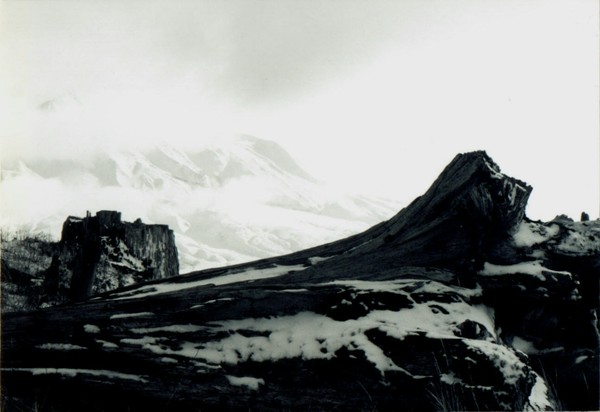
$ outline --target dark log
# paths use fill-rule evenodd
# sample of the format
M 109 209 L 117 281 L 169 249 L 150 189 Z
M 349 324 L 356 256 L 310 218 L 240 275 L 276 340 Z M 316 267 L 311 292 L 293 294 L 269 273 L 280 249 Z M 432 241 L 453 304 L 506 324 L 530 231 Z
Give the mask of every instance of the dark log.
M 566 232 L 600 231 L 592 221 L 586 228 L 560 223 L 567 229 L 534 245 L 519 245 L 513 237 L 525 220 L 525 206 L 532 187 L 504 175 L 483 151 L 456 156 L 428 191 L 393 218 L 355 236 L 292 254 L 150 282 L 106 293 L 81 303 L 32 312 L 4 314 L 2 325 L 2 380 L 3 410 L 98 411 L 273 410 L 433 410 L 445 409 L 504 410 L 566 406 L 581 409 L 598 409 L 598 353 L 597 306 L 581 292 L 581 279 L 596 279 L 600 246 L 585 255 L 562 252 Z M 543 382 L 567 386 L 565 381 L 544 374 L 547 369 L 558 375 L 568 369 L 572 389 L 584 381 L 572 394 L 550 392 L 536 399 Z

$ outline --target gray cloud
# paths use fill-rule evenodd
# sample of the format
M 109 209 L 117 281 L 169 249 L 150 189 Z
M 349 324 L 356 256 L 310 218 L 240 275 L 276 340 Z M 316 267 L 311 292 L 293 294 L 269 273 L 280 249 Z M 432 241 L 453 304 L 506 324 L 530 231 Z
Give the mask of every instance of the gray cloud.
M 199 2 L 84 2 L 64 1 L 42 2 L 7 2 L 3 34 L 4 53 L 8 63 L 3 72 L 13 80 L 12 93 L 28 93 L 39 99 L 66 92 L 83 93 L 93 90 L 111 88 L 153 87 L 158 83 L 170 83 L 181 77 L 187 77 L 199 91 L 226 95 L 236 102 L 250 104 L 293 98 L 295 94 L 309 93 L 334 76 L 339 76 L 366 62 L 393 39 L 403 26 L 411 24 L 412 2 L 323 1 L 231 1 L 221 2 L 204 0 Z
M 227 50 L 227 65 L 221 79 L 221 86 L 229 89 L 232 94 L 243 101 L 269 100 L 293 97 L 295 93 L 308 93 L 320 87 L 332 78 L 341 77 L 365 63 L 395 38 L 397 33 L 405 23 L 400 8 L 390 3 L 348 2 L 262 2 L 250 3 L 238 10 L 232 22 Z
M 132 143 L 147 145 L 160 139 L 187 143 L 220 130 L 245 132 L 285 144 L 316 175 L 387 193 L 393 188 L 403 194 L 414 179 L 400 176 L 416 176 L 414 159 L 446 159 L 457 151 L 485 148 L 536 172 L 559 194 L 551 174 L 566 159 L 580 159 L 583 152 L 588 159 L 559 169 L 566 188 L 586 177 L 587 197 L 597 204 L 598 7 L 594 2 L 555 0 L 508 1 L 504 0 L 228 0 L 172 1 L 13 1 L 3 1 L 0 16 L 0 143 L 3 153 L 83 158 L 81 154 Z M 44 115 L 32 109 L 48 100 L 74 95 L 80 102 Z M 555 204 L 551 194 L 545 204 Z M 575 202 L 574 195 L 560 197 Z

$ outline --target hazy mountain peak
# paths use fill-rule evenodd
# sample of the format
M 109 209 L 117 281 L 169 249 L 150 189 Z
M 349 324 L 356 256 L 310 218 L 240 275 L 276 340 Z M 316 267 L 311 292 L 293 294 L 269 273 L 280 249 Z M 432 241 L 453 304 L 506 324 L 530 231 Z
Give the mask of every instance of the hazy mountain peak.
M 295 175 L 311 181 L 317 180 L 300 167 L 285 149 L 275 142 L 258 138 L 253 136 L 245 135 L 241 135 L 240 140 L 248 142 L 252 151 L 270 160 L 276 166 L 282 170 L 293 175 Z
M 278 143 L 251 136 L 241 135 L 223 139 L 200 139 L 196 148 L 183 148 L 164 142 L 136 149 L 103 151 L 91 159 L 59 160 L 48 158 L 23 163 L 22 169 L 12 167 L 1 188 L 5 205 L 0 224 L 12 227 L 34 227 L 48 231 L 56 238 L 60 232 L 60 225 L 65 215 L 80 215 L 87 210 L 121 210 L 125 219 L 141 218 L 148 222 L 163 222 L 174 228 L 180 252 L 182 272 L 218 265 L 237 263 L 245 260 L 290 252 L 314 245 L 318 242 L 355 233 L 392 215 L 398 207 L 398 203 L 348 194 L 320 183 L 301 168 Z M 31 195 L 50 192 L 52 201 L 36 202 L 37 206 L 24 208 L 23 204 L 31 204 Z

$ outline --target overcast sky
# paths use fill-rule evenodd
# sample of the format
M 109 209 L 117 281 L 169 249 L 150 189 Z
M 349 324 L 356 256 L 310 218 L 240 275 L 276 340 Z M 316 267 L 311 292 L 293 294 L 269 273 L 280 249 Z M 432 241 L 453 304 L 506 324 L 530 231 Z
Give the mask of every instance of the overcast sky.
M 314 176 L 357 190 L 407 202 L 424 191 L 456 153 L 484 148 L 506 172 L 535 186 L 527 215 L 545 220 L 563 212 L 577 218 L 583 209 L 598 217 L 600 176 L 598 2 L 594 0 L 359 0 L 97 1 L 3 1 L 0 5 L 0 142 L 4 158 L 71 157 L 81 158 L 105 147 L 143 146 L 163 139 L 187 147 L 204 138 L 244 133 L 279 142 Z M 51 119 L 36 107 L 53 100 L 56 112 Z

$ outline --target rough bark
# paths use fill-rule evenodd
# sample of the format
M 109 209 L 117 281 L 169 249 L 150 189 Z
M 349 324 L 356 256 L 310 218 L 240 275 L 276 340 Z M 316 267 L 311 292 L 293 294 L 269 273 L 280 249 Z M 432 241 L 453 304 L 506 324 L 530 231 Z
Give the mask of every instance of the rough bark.
M 85 299 L 92 295 L 107 291 L 124 285 L 143 281 L 166 278 L 178 275 L 178 264 L 177 251 L 173 232 L 165 225 L 153 225 L 143 224 L 139 220 L 134 223 L 122 222 L 120 212 L 110 211 L 100 211 L 94 216 L 89 215 L 82 219 L 70 217 L 64 222 L 60 246 L 61 252 L 57 257 L 59 265 L 63 265 L 70 270 L 65 274 L 71 279 L 62 282 L 70 284 L 70 298 L 77 301 Z

